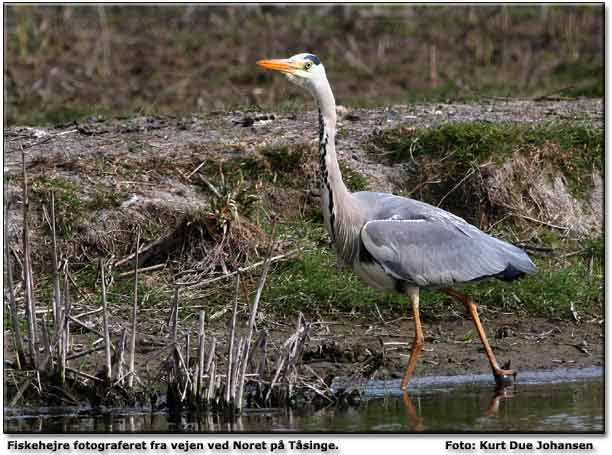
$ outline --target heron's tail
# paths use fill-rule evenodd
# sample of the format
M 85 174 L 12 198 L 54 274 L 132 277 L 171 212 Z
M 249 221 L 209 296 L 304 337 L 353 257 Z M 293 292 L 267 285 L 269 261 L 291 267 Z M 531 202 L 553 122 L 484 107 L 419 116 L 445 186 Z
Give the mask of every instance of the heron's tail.
M 503 244 L 503 249 L 508 265 L 503 271 L 496 275 L 496 278 L 505 281 L 512 281 L 521 278 L 526 275 L 535 273 L 537 268 L 525 251 L 515 246 L 503 241 L 496 239 L 499 242 Z

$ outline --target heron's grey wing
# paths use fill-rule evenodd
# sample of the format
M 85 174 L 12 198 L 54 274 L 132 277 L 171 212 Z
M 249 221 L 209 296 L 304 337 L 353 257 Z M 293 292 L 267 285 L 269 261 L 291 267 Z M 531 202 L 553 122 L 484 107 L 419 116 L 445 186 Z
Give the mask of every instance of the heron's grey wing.
M 535 273 L 535 266 L 524 251 L 508 243 L 490 236 L 458 218 L 432 216 L 418 219 L 392 219 L 368 221 L 361 230 L 361 239 L 367 252 L 394 278 L 407 281 L 423 287 L 431 286 L 435 287 L 450 286 L 492 277 L 504 279 L 514 279 L 526 273 Z

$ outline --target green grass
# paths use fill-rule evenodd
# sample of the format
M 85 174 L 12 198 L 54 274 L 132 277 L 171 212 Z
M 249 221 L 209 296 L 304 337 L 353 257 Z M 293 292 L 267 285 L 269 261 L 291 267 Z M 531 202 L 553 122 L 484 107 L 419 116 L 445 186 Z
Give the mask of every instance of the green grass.
M 95 211 L 117 207 L 129 196 L 126 192 L 109 190 L 103 187 L 98 186 L 91 200 L 87 202 L 86 206 L 88 210 L 92 210 Z
M 369 189 L 369 182 L 367 178 L 363 175 L 342 161 L 339 161 L 339 165 L 342 175 L 344 181 L 346 185 L 351 192 L 365 191 Z
M 260 152 L 264 157 L 272 173 L 272 178 L 277 181 L 289 181 L 294 180 L 296 172 L 299 174 L 300 168 L 306 158 L 310 153 L 314 153 L 311 149 L 310 145 L 305 143 L 298 144 L 275 146 L 267 146 L 260 149 Z
M 85 211 L 85 204 L 79 196 L 79 189 L 78 185 L 70 180 L 59 177 L 51 177 L 41 176 L 32 180 L 31 185 L 31 198 L 33 203 L 42 203 L 50 205 L 51 201 L 51 193 L 54 192 L 55 204 L 56 228 L 58 235 L 63 236 L 67 236 L 71 234 L 75 225 L 83 218 Z
M 411 156 L 415 158 L 425 155 L 442 157 L 453 151 L 453 159 L 485 161 L 490 158 L 502 160 L 516 151 L 528 146 L 542 146 L 548 143 L 556 143 L 564 150 L 576 152 L 572 159 L 581 167 L 594 164 L 601 168 L 603 163 L 603 131 L 598 128 L 561 122 L 537 124 L 513 123 L 495 123 L 480 121 L 448 123 L 434 128 L 422 128 L 411 130 L 402 127 L 385 131 L 372 138 L 372 144 L 392 152 L 389 156 L 394 162 L 407 161 Z
M 74 228 L 91 212 L 116 207 L 127 197 L 127 193 L 117 191 L 98 185 L 94 194 L 88 199 L 84 199 L 78 184 L 66 178 L 40 176 L 33 179 L 31 183 L 31 199 L 34 204 L 46 204 L 50 209 L 51 199 L 51 193 L 54 193 L 55 201 L 56 227 L 58 235 L 66 237 L 73 233 Z
M 367 287 L 349 269 L 339 269 L 335 255 L 327 248 L 316 248 L 303 252 L 300 257 L 288 263 L 283 269 L 272 275 L 263 297 L 274 309 L 311 311 L 318 310 L 322 312 L 337 310 L 342 311 L 373 309 L 374 304 L 399 311 L 407 311 L 405 297 L 385 294 Z M 493 280 L 462 288 L 462 292 L 472 295 L 477 303 L 510 312 L 524 312 L 535 315 L 571 320 L 570 305 L 574 304 L 578 312 L 601 315 L 603 310 L 603 269 L 599 268 L 591 276 L 584 261 L 578 260 L 562 267 L 554 260 L 536 260 L 539 269 L 536 274 L 511 283 Z M 458 305 L 445 295 L 430 291 L 423 291 L 421 308 L 425 317 L 430 319 L 445 318 L 449 316 L 449 305 Z
M 295 239 L 296 243 L 305 248 L 296 258 L 291 260 L 271 274 L 262 298 L 269 307 L 277 311 L 318 311 L 325 312 L 373 309 L 375 304 L 384 307 L 392 306 L 399 308 L 403 305 L 404 297 L 380 293 L 366 286 L 347 268 L 341 268 L 334 253 L 329 247 L 321 245 L 325 238 L 322 225 L 305 222 L 296 222 L 283 225 L 279 233 L 280 237 Z
M 580 259 L 564 264 L 555 259 L 538 259 L 534 260 L 539 268 L 537 273 L 511 283 L 493 280 L 465 287 L 460 291 L 470 294 L 479 305 L 485 305 L 507 312 L 521 312 L 541 316 L 568 320 L 572 318 L 569 306 L 573 303 L 580 314 L 585 313 L 603 315 L 603 267 L 595 266 L 591 275 L 585 260 Z M 444 316 L 443 305 L 447 298 L 439 294 L 426 292 L 422 299 L 424 309 L 431 305 L 440 317 Z
M 315 156 L 310 145 L 305 143 L 285 145 L 270 145 L 262 147 L 258 150 L 258 155 L 252 156 L 241 156 L 227 159 L 206 167 L 204 172 L 210 177 L 215 179 L 220 178 L 220 170 L 225 177 L 230 179 L 239 174 L 249 180 L 259 180 L 289 185 L 293 187 L 302 187 L 304 179 L 302 167 L 311 154 Z
M 480 121 L 449 123 L 431 128 L 412 129 L 400 127 L 385 131 L 372 137 L 370 143 L 370 151 L 374 154 L 383 152 L 386 158 L 394 162 L 406 162 L 423 159 L 432 161 L 444 159 L 444 171 L 460 180 L 471 167 L 477 166 L 491 160 L 500 165 L 515 152 L 532 154 L 537 151 L 567 178 L 569 192 L 576 197 L 582 196 L 593 187 L 591 175 L 594 170 L 603 171 L 604 131 L 595 127 L 565 122 L 559 122 L 539 124 L 509 123 L 493 123 Z

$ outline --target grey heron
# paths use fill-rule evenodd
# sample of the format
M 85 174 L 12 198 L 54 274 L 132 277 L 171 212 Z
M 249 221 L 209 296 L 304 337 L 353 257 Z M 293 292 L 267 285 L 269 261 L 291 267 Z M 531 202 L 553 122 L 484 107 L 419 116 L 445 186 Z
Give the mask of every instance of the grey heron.
M 260 60 L 256 63 L 263 68 L 280 71 L 292 82 L 310 91 L 317 103 L 319 118 L 320 185 L 324 223 L 336 252 L 366 284 L 382 291 L 406 294 L 410 300 L 415 327 L 415 336 L 401 388 L 406 390 L 424 343 L 419 310 L 419 288 L 428 288 L 446 293 L 464 304 L 478 332 L 498 386 L 506 384 L 517 374 L 506 365 L 499 367 L 478 315 L 476 305 L 471 297 L 453 288 L 491 278 L 511 281 L 536 271 L 536 267 L 525 252 L 516 246 L 488 235 L 459 217 L 439 208 L 417 200 L 380 192 L 349 192 L 343 181 L 335 150 L 336 124 L 336 108 L 334 96 L 323 65 L 317 56 L 307 53 L 300 53 L 289 58 Z

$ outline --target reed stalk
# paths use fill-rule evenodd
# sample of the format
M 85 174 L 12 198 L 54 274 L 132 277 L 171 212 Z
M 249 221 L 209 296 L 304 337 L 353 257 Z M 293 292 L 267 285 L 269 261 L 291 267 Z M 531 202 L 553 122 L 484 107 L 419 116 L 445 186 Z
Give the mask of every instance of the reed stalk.
M 199 399 L 202 396 L 203 388 L 203 379 L 205 363 L 205 313 L 202 309 L 199 314 L 199 324 L 198 357 L 197 389 L 196 394 Z
M 230 405 L 230 398 L 232 402 L 235 397 L 233 391 L 234 381 L 230 380 L 233 376 L 232 371 L 233 371 L 234 355 L 234 342 L 236 326 L 238 302 L 240 281 L 240 276 L 238 275 L 236 279 L 236 285 L 232 313 L 232 317 L 230 320 L 230 335 L 227 354 L 228 358 L 227 373 L 227 382 L 225 390 L 225 401 L 226 405 Z
M 55 192 L 51 191 L 51 221 L 52 243 L 52 257 L 53 279 L 53 315 L 55 324 L 55 328 L 59 326 L 61 299 L 61 295 L 59 271 L 59 266 L 57 244 L 56 226 L 55 205 Z
M 5 203 L 4 212 L 4 249 L 5 267 L 7 280 L 8 296 L 8 304 L 11 320 L 13 332 L 13 338 L 15 346 L 17 367 L 19 369 L 26 367 L 26 358 L 19 318 L 18 318 L 14 288 L 13 275 L 8 238 L 8 203 Z
M 138 300 L 139 260 L 140 237 L 141 233 L 140 226 L 137 231 L 137 235 L 135 259 L 133 303 L 132 311 L 131 332 L 129 351 L 129 369 L 130 375 L 128 378 L 128 387 L 133 389 L 133 382 L 135 374 L 135 350 L 136 344 L 137 322 Z
M 106 378 L 109 383 L 111 382 L 112 374 L 112 368 L 111 345 L 109 327 L 109 320 L 107 300 L 106 287 L 105 266 L 102 260 L 100 260 L 99 264 L 101 275 L 102 304 L 103 306 L 103 331 L 105 346 L 105 358 L 107 371 L 106 372 Z
M 237 409 L 241 410 L 242 406 L 244 383 L 247 365 L 250 352 L 250 345 L 252 337 L 259 303 L 270 267 L 272 254 L 275 245 L 276 229 L 276 223 L 274 222 L 272 226 L 272 232 L 269 246 L 262 272 L 253 302 L 249 320 L 247 337 L 243 355 L 242 366 L 238 387 Z
M 25 298 L 25 303 L 28 333 L 28 344 L 30 356 L 30 361 L 34 368 L 38 368 L 39 361 L 37 335 L 36 307 L 33 295 L 33 289 L 31 268 L 31 264 L 29 214 L 29 205 L 27 175 L 25 160 L 25 153 L 22 146 L 22 168 L 23 184 L 22 188 L 23 204 L 23 230 L 22 234 L 23 242 L 23 271 Z

